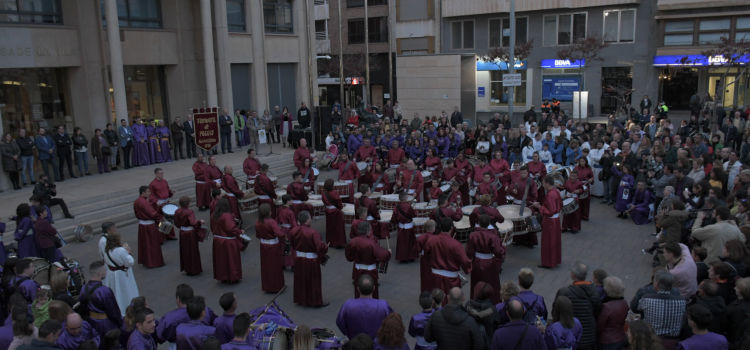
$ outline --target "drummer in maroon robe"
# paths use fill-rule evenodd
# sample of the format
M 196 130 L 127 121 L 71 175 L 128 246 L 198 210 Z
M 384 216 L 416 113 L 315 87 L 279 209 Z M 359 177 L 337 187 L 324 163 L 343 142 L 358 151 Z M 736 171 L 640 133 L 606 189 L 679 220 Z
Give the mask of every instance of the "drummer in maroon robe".
M 192 170 L 194 173 L 196 183 L 195 187 L 196 195 L 196 205 L 200 211 L 206 211 L 211 200 L 211 186 L 207 183 L 208 179 L 206 171 L 207 171 L 207 164 L 205 163 L 203 154 L 198 154 L 196 162 L 192 165 Z
M 271 208 L 272 216 L 275 216 L 275 201 L 277 197 L 275 190 L 274 184 L 267 175 L 269 168 L 268 164 L 262 164 L 260 173 L 256 178 L 254 188 L 254 192 L 259 196 L 258 204 L 268 203 Z
M 488 229 L 492 220 L 489 215 L 481 215 L 479 218 L 479 228 L 470 234 L 466 247 L 466 254 L 468 258 L 472 260 L 471 281 L 471 293 L 473 296 L 475 286 L 481 281 L 490 284 L 495 291 L 491 298 L 492 303 L 496 304 L 501 302 L 500 293 L 500 281 L 499 274 L 502 270 L 502 264 L 505 258 L 505 246 L 500 238 L 494 230 Z
M 437 222 L 442 222 L 442 218 L 450 218 L 453 222 L 457 222 L 462 219 L 463 215 L 461 208 L 456 205 L 455 206 L 455 202 L 448 202 L 448 196 L 442 195 L 438 200 L 438 206 L 429 217 Z
M 211 155 L 213 156 L 209 156 L 209 163 L 205 171 L 207 182 L 213 182 L 213 184 L 209 184 L 211 188 L 221 188 L 222 177 L 223 175 L 221 171 L 216 164 L 216 156 Z
M 343 209 L 344 205 L 338 192 L 333 190 L 334 184 L 334 179 L 327 179 L 324 184 L 324 190 L 321 196 L 325 206 L 326 220 L 326 242 L 330 245 L 343 248 L 346 244 L 346 235 L 342 209 Z
M 138 235 L 138 263 L 150 268 L 160 267 L 165 265 L 160 245 L 160 237 L 164 235 L 158 229 L 158 223 L 163 220 L 163 217 L 152 202 L 148 201 L 150 194 L 148 186 L 141 186 L 139 190 L 140 196 L 134 201 L 134 210 L 136 218 L 139 220 Z
M 254 149 L 248 149 L 247 154 L 248 154 L 247 158 L 243 161 L 243 172 L 247 175 L 247 179 L 246 188 L 249 189 L 251 185 L 250 185 L 249 181 L 255 181 L 255 179 L 260 172 L 262 166 L 260 162 L 256 157 L 256 153 Z
M 399 147 L 399 142 L 394 140 L 391 144 L 391 147 L 386 156 L 386 163 L 388 167 L 397 167 L 401 164 L 403 159 L 407 157 L 403 149 Z
M 440 180 L 437 178 L 432 177 L 431 181 L 431 185 L 429 189 L 428 196 L 425 200 L 427 202 L 437 202 L 437 200 L 443 193 L 443 192 L 440 187 Z
M 528 169 L 530 177 L 538 179 L 540 182 L 546 177 L 547 173 L 546 167 L 545 163 L 541 162 L 538 152 L 534 152 L 532 160 L 525 165 Z M 544 191 L 542 188 L 538 188 L 537 199 L 543 200 L 544 195 Z
M 456 203 L 458 207 L 462 207 L 466 205 L 469 201 L 469 197 L 464 197 L 463 193 L 461 189 L 461 186 L 458 181 L 452 179 L 451 184 L 451 190 L 448 196 L 448 203 Z
M 321 240 L 319 232 L 309 226 L 311 217 L 309 212 L 304 211 L 299 214 L 298 219 L 300 226 L 294 228 L 290 231 L 290 235 L 292 246 L 296 251 L 296 255 L 294 277 L 294 295 L 293 302 L 305 306 L 315 306 L 319 307 L 328 306 L 329 302 L 323 301 L 322 294 L 320 261 L 323 259 L 328 250 L 328 245 Z
M 417 169 L 413 159 L 408 159 L 407 164 L 407 169 L 403 170 L 397 178 L 394 188 L 395 193 L 405 192 L 419 201 L 420 196 L 423 192 L 424 188 L 424 180 L 421 172 Z
M 345 197 L 345 202 L 353 204 L 354 188 L 355 188 L 353 182 L 360 177 L 360 171 L 355 162 L 348 160 L 348 155 L 344 152 L 338 154 L 337 160 L 331 164 L 331 169 L 338 169 L 338 177 L 339 181 L 346 182 L 348 183 L 348 197 Z
M 358 236 L 358 227 L 359 223 L 365 222 L 371 225 L 372 234 L 368 236 L 373 242 L 378 243 L 380 239 L 374 234 L 374 225 L 367 219 L 368 213 L 368 209 L 365 207 L 358 207 L 355 211 L 355 218 L 352 223 L 350 229 L 349 236 L 350 240 Z
M 383 161 L 377 161 L 367 168 L 367 172 L 361 176 L 358 182 L 360 184 L 367 184 L 371 187 L 372 191 L 380 193 L 384 195 L 392 192 L 390 180 L 388 174 L 386 174 L 384 170 Z
M 233 175 L 233 167 L 229 165 L 224 166 L 224 174 L 222 180 L 222 189 L 226 192 L 226 197 L 229 203 L 231 211 L 234 214 L 235 218 L 240 219 L 240 226 L 242 223 L 242 218 L 240 210 L 238 201 L 244 197 L 244 192 L 241 190 L 237 181 Z
M 483 178 L 485 173 L 490 173 L 491 182 L 494 182 L 494 171 L 486 162 L 486 157 L 481 155 L 477 156 L 479 163 L 472 168 L 472 181 L 471 185 L 476 186 L 483 182 Z
M 372 163 L 378 160 L 377 151 L 376 153 L 375 147 L 371 145 L 371 141 L 370 138 L 365 137 L 363 141 L 363 145 L 358 148 L 354 155 L 354 160 L 358 162 L 363 162 Z
M 430 179 L 439 179 L 443 170 L 442 169 L 442 162 L 441 158 L 437 156 L 435 148 L 428 148 L 426 152 L 427 156 L 425 159 L 423 169 L 430 172 Z M 429 193 L 432 188 L 432 183 L 433 182 L 429 181 L 424 184 L 425 190 L 424 196 L 426 197 Z
M 387 232 L 387 236 L 389 236 L 388 227 L 389 223 L 380 223 L 381 218 L 379 210 L 375 202 L 368 197 L 371 195 L 370 188 L 367 184 L 360 184 L 360 189 L 361 197 L 355 200 L 354 207 L 355 205 L 355 214 L 358 210 L 358 208 L 363 207 L 367 208 L 368 214 L 366 218 L 376 228 L 373 234 L 380 239 L 384 239 L 384 235 L 381 235 L 381 232 Z
M 275 220 L 271 216 L 271 210 L 269 205 L 265 203 L 259 207 L 258 214 L 258 220 L 256 224 L 256 236 L 260 241 L 261 281 L 263 291 L 269 293 L 276 293 L 282 289 L 285 285 L 282 262 L 284 250 L 283 243 L 287 237 L 282 231 Z
M 240 252 L 244 247 L 242 238 L 238 236 L 244 232 L 238 227 L 230 208 L 228 200 L 224 198 L 218 201 L 216 208 L 211 218 L 211 226 L 213 234 L 213 265 L 214 279 L 227 283 L 238 283 L 242 278 L 242 270 Z
M 312 157 L 306 143 L 306 139 L 302 138 L 299 142 L 299 147 L 295 150 L 293 160 L 295 166 L 299 169 L 303 165 L 304 159 Z M 317 159 L 318 158 L 313 158 L 313 164 Z
M 438 233 L 435 220 L 428 220 L 425 224 L 425 233 L 417 235 L 415 246 L 415 249 L 420 256 L 420 289 L 422 292 L 427 291 L 432 291 L 434 288 L 433 275 L 430 266 L 429 257 L 424 250 L 425 247 L 430 239 Z
M 518 176 L 513 176 L 506 189 L 506 193 L 514 197 L 513 204 L 520 206 L 523 202 L 524 194 L 528 183 L 529 188 L 526 200 L 527 205 L 536 201 L 538 192 L 536 183 L 533 179 L 529 178 L 529 170 L 525 165 L 520 167 L 519 174 Z M 526 233 L 528 234 L 516 235 L 513 238 L 513 245 L 523 245 L 532 248 L 536 245 L 538 245 L 538 241 L 536 233 Z
M 354 286 L 355 299 L 360 297 L 360 292 L 357 287 L 357 282 L 361 276 L 365 274 L 370 276 L 375 282 L 375 288 L 372 294 L 372 298 L 379 299 L 379 288 L 377 287 L 378 275 L 378 267 L 379 263 L 387 263 L 390 259 L 392 253 L 390 249 L 387 250 L 376 243 L 370 238 L 372 234 L 371 225 L 367 222 L 361 222 L 356 225 L 358 236 L 352 239 L 346 247 L 345 254 L 347 261 L 353 262 L 352 278 Z
M 215 210 L 217 204 L 220 199 L 224 198 L 224 194 L 223 190 L 219 189 L 213 189 L 211 192 L 212 200 L 209 204 L 209 215 L 212 216 Z
M 506 205 L 504 189 L 507 184 L 510 180 L 510 167 L 507 161 L 503 158 L 502 151 L 498 150 L 494 152 L 494 159 L 491 160 L 489 164 L 493 171 L 496 179 L 500 182 L 500 186 L 499 191 L 497 195 L 497 199 L 503 201 L 498 203 L 498 205 Z
M 305 189 L 302 180 L 302 172 L 296 171 L 292 174 L 293 182 L 288 185 L 286 189 L 287 193 L 291 196 L 292 200 L 292 208 L 296 217 L 302 210 L 306 210 L 311 213 L 313 209 L 311 205 L 303 202 L 310 200 Z
M 538 209 L 543 219 L 542 224 L 541 264 L 538 266 L 541 268 L 551 268 L 561 264 L 561 228 L 559 215 L 562 208 L 562 200 L 558 191 L 555 186 L 555 182 L 553 176 L 546 176 L 543 185 L 547 192 L 543 205 L 537 202 L 533 202 L 533 206 Z
M 174 223 L 179 230 L 180 237 L 179 241 L 180 247 L 180 271 L 185 271 L 188 276 L 199 275 L 202 271 L 201 258 L 198 243 L 203 241 L 206 235 L 206 229 L 202 227 L 206 222 L 202 220 L 196 220 L 194 212 L 189 208 L 190 204 L 190 197 L 184 196 L 179 199 L 180 208 L 175 212 Z
M 160 211 L 163 206 L 169 203 L 169 198 L 171 198 L 176 191 L 170 189 L 167 180 L 164 179 L 164 171 L 160 168 L 154 169 L 155 179 L 150 183 L 149 188 L 151 194 L 148 200 L 156 204 L 157 209 Z M 167 234 L 167 238 L 163 235 L 159 235 L 160 244 L 164 242 L 165 238 L 169 240 L 177 240 L 173 229 Z
M 499 196 L 498 188 L 492 180 L 492 176 L 489 172 L 485 172 L 483 176 L 483 181 L 477 187 L 475 194 L 475 203 L 478 202 L 480 197 L 485 194 L 490 195 L 492 202 L 499 202 L 498 194 Z
M 283 252 L 282 265 L 284 268 L 288 266 L 294 267 L 295 252 L 290 243 L 289 232 L 294 227 L 298 226 L 296 217 L 291 207 L 292 201 L 290 196 L 287 194 L 282 196 L 282 205 L 276 208 L 276 221 L 285 237 L 283 241 L 284 244 L 289 246 L 289 254 L 286 253 L 287 248 L 285 247 Z
M 569 175 L 569 179 L 565 182 L 564 187 L 566 194 L 566 198 L 574 198 L 579 206 L 574 212 L 563 216 L 562 232 L 570 231 L 571 233 L 575 234 L 581 230 L 581 215 L 580 202 L 578 197 L 583 191 L 583 183 L 578 180 L 579 173 L 574 169 Z
M 408 200 L 408 195 L 403 192 L 399 194 L 399 201 L 394 208 L 390 223 L 394 224 L 398 224 L 398 232 L 396 258 L 399 262 L 411 262 L 420 256 L 414 249 L 416 239 L 414 235 L 413 220 L 417 215 Z
M 478 202 L 479 206 L 473 209 L 473 210 L 469 217 L 470 221 L 470 225 L 474 228 L 475 231 L 481 228 L 479 224 L 479 219 L 481 215 L 486 215 L 490 217 L 490 224 L 488 229 L 493 230 L 497 235 L 497 227 L 495 227 L 496 223 L 504 223 L 504 217 L 500 214 L 498 210 L 491 206 L 492 202 L 490 195 L 486 194 L 481 196 Z
M 459 171 L 464 180 L 461 184 L 460 188 L 462 195 L 466 202 L 468 202 L 470 198 L 469 195 L 469 185 L 471 184 L 471 180 L 473 176 L 473 168 L 469 160 L 465 158 L 465 154 L 461 151 L 455 161 L 455 166 Z
M 594 179 L 593 172 L 592 168 L 588 165 L 588 158 L 584 156 L 578 160 L 578 164 L 575 169 L 578 173 L 579 180 L 586 186 L 588 187 L 589 194 L 594 183 Z M 589 217 L 591 197 L 590 195 L 585 198 L 581 199 L 579 197 L 579 209 L 581 212 L 581 219 L 588 222 Z
M 303 161 L 303 166 L 299 168 L 299 171 L 302 175 L 302 183 L 305 191 L 310 191 L 315 190 L 315 186 L 317 178 L 315 173 L 316 169 L 312 167 L 312 158 L 308 158 Z
M 461 281 L 459 277 L 459 271 L 462 270 L 466 273 L 470 273 L 472 269 L 472 262 L 466 255 L 463 246 L 448 233 L 454 225 L 450 218 L 443 218 L 441 222 L 441 233 L 430 238 L 425 247 L 425 255 L 429 255 L 430 266 L 433 276 L 434 286 L 441 289 L 445 292 L 454 287 L 460 287 Z M 447 302 L 447 292 L 443 302 Z

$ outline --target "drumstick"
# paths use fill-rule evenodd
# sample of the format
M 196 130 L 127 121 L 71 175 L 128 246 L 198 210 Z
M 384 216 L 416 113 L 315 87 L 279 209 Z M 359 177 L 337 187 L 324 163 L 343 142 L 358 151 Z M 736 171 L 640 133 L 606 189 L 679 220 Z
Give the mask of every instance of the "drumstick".
M 389 243 L 389 238 L 388 237 L 386 238 L 388 249 L 389 251 L 391 249 Z

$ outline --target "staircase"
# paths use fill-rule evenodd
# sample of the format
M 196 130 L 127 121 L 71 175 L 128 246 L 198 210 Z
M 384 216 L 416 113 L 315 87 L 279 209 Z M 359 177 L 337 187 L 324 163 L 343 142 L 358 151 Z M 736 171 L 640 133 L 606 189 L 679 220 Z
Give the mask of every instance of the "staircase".
M 90 225 L 95 235 L 101 232 L 101 224 L 108 221 L 115 222 L 119 228 L 139 222 L 134 215 L 133 204 L 138 194 L 139 185 L 150 183 L 151 180 L 139 182 L 135 187 L 117 191 L 104 193 L 103 188 L 92 189 L 90 194 L 84 199 L 66 202 L 75 219 L 64 219 L 62 211 L 58 205 L 51 208 L 55 227 L 68 243 L 76 240 L 74 232 L 76 227 L 80 225 Z M 269 175 L 279 177 L 279 186 L 291 183 L 291 175 L 296 169 L 291 159 L 291 153 L 272 157 L 261 158 L 261 162 L 269 165 L 270 169 Z M 170 188 L 176 191 L 172 198 L 173 204 L 182 196 L 189 196 L 195 205 L 195 184 L 193 172 L 184 172 L 179 177 L 168 179 Z M 237 178 L 241 189 L 246 188 L 243 180 L 245 176 L 241 164 L 233 164 L 234 174 Z M 13 242 L 13 234 L 17 224 L 13 221 L 8 221 L 6 225 L 5 244 Z M 2 211 L 15 210 L 17 202 Z M 3 220 L 8 216 L 4 215 Z

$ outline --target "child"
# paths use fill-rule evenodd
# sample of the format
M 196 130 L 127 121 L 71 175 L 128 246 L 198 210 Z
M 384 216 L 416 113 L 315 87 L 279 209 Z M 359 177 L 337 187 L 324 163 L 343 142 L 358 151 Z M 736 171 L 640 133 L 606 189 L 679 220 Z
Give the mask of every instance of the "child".
M 627 206 L 631 201 L 631 197 L 630 195 L 635 185 L 631 167 L 627 165 L 622 166 L 622 172 L 617 167 L 617 165 L 613 165 L 611 169 L 614 175 L 621 178 L 617 191 L 616 203 L 615 208 L 618 213 L 617 218 L 625 219 L 629 216 L 624 212 L 628 209 Z
M 605 299 L 606 295 L 606 291 L 604 289 L 603 282 L 608 276 L 607 272 L 602 269 L 598 269 L 593 272 L 593 282 L 596 287 L 597 291 L 599 292 L 600 298 L 601 300 Z
M 38 329 L 42 324 L 49 319 L 48 307 L 51 301 L 52 294 L 50 289 L 40 289 L 37 293 L 36 298 L 32 304 L 32 308 L 34 317 L 34 324 Z
M 431 182 L 431 186 L 429 190 L 429 195 L 428 200 L 429 202 L 436 203 L 438 199 L 443 192 L 440 188 L 439 185 L 439 179 L 435 178 L 433 178 Z
M 573 170 L 569 175 L 569 179 L 565 182 L 564 187 L 567 198 L 575 198 L 575 201 L 581 205 L 578 197 L 583 191 L 583 183 L 578 180 L 578 170 Z M 575 210 L 574 212 L 563 216 L 563 222 L 562 226 L 563 232 L 569 231 L 574 234 L 575 234 L 581 230 L 581 210 Z
M 550 152 L 549 151 L 549 144 L 545 143 L 542 146 L 542 151 L 539 152 L 540 160 L 545 164 L 550 164 L 552 160 L 552 156 Z
M 445 298 L 445 294 L 443 290 L 439 288 L 436 288 L 432 290 L 431 294 L 433 301 L 433 307 L 434 311 L 442 310 L 441 309 L 441 305 Z
M 709 278 L 709 267 L 704 261 L 707 256 L 707 252 L 706 248 L 698 246 L 694 246 L 691 253 L 691 256 L 695 263 L 697 268 L 697 281 L 699 284 L 704 280 Z
M 359 206 L 356 211 L 356 218 L 353 220 L 350 231 L 350 240 L 358 236 L 358 229 L 359 223 L 364 222 L 368 222 L 366 218 L 368 214 L 368 208 L 364 206 Z M 368 236 L 375 242 L 377 243 L 379 242 L 378 238 L 373 235 Z M 374 230 L 374 227 L 372 227 L 372 223 L 370 223 L 371 227 L 371 230 Z
M 422 312 L 413 316 L 410 321 L 408 331 L 409 335 L 417 339 L 414 350 L 430 350 L 437 349 L 437 344 L 434 342 L 428 344 L 424 338 L 424 332 L 428 322 L 434 311 L 434 301 L 431 293 L 427 291 L 423 291 L 420 295 L 419 302 L 423 310 Z

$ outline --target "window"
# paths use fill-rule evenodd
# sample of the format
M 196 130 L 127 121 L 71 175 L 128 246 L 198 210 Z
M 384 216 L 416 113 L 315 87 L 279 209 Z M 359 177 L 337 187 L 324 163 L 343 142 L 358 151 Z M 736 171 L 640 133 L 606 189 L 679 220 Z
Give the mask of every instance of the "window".
M 741 17 L 736 19 L 736 24 L 735 41 L 741 41 L 750 42 L 750 17 Z
M 491 88 L 490 99 L 490 106 L 507 106 L 510 98 L 509 89 L 508 87 L 503 87 L 502 78 L 503 73 L 508 71 L 492 71 L 489 71 L 490 75 L 490 84 Z M 521 74 L 522 84 L 514 88 L 514 105 L 526 105 L 526 88 L 527 70 L 516 70 L 515 72 Z
M 161 21 L 160 4 L 159 0 L 116 0 L 117 10 L 120 27 L 161 28 L 162 24 Z M 100 0 L 103 20 L 103 24 L 106 25 L 104 0 Z
M 543 29 L 544 35 L 543 46 L 565 45 L 569 45 L 572 41 L 586 37 L 586 27 L 587 13 L 577 13 L 575 14 L 569 14 L 545 16 Z
M 328 40 L 327 21 L 328 20 L 316 20 L 315 23 L 315 28 L 316 40 Z
M 292 10 L 292 5 L 289 0 L 264 0 L 263 5 L 263 11 L 265 26 L 265 33 L 293 33 Z
M 489 21 L 490 33 L 490 47 L 507 47 L 511 44 L 509 43 L 510 35 L 510 21 L 509 17 L 504 19 L 492 19 Z M 526 43 L 528 31 L 528 17 L 518 17 L 516 20 L 516 45 Z
M 665 27 L 664 46 L 676 45 L 692 45 L 693 41 L 694 21 L 676 21 L 674 22 L 666 22 Z
M 388 38 L 387 25 L 387 17 L 374 17 L 368 19 L 369 43 L 374 43 L 387 42 Z M 364 19 L 348 20 L 348 44 L 363 44 L 365 41 Z
M 474 21 L 456 21 L 451 23 L 451 33 L 452 49 L 470 49 L 474 48 Z
M 0 23 L 25 23 L 48 24 L 62 24 L 62 15 L 59 0 L 0 0 Z
M 604 30 L 605 40 L 609 42 L 631 43 L 634 41 L 635 25 L 635 10 L 612 10 L 610 11 L 604 11 Z
M 228 32 L 246 32 L 245 11 L 245 0 L 226 0 L 227 14 Z
M 347 0 L 347 8 L 365 7 L 364 6 L 364 0 Z M 387 5 L 387 0 L 367 0 L 368 7 L 382 5 Z
M 735 41 L 750 41 L 750 17 L 739 17 L 717 18 L 700 18 L 685 20 L 664 22 L 664 36 L 663 45 L 667 46 L 678 45 L 714 45 L 721 42 L 721 37 L 728 38 L 734 36 Z
M 731 25 L 731 19 L 728 18 L 722 19 L 700 20 L 698 40 L 699 45 L 708 44 L 714 44 L 719 43 L 721 37 L 729 37 L 730 33 L 729 32 Z

